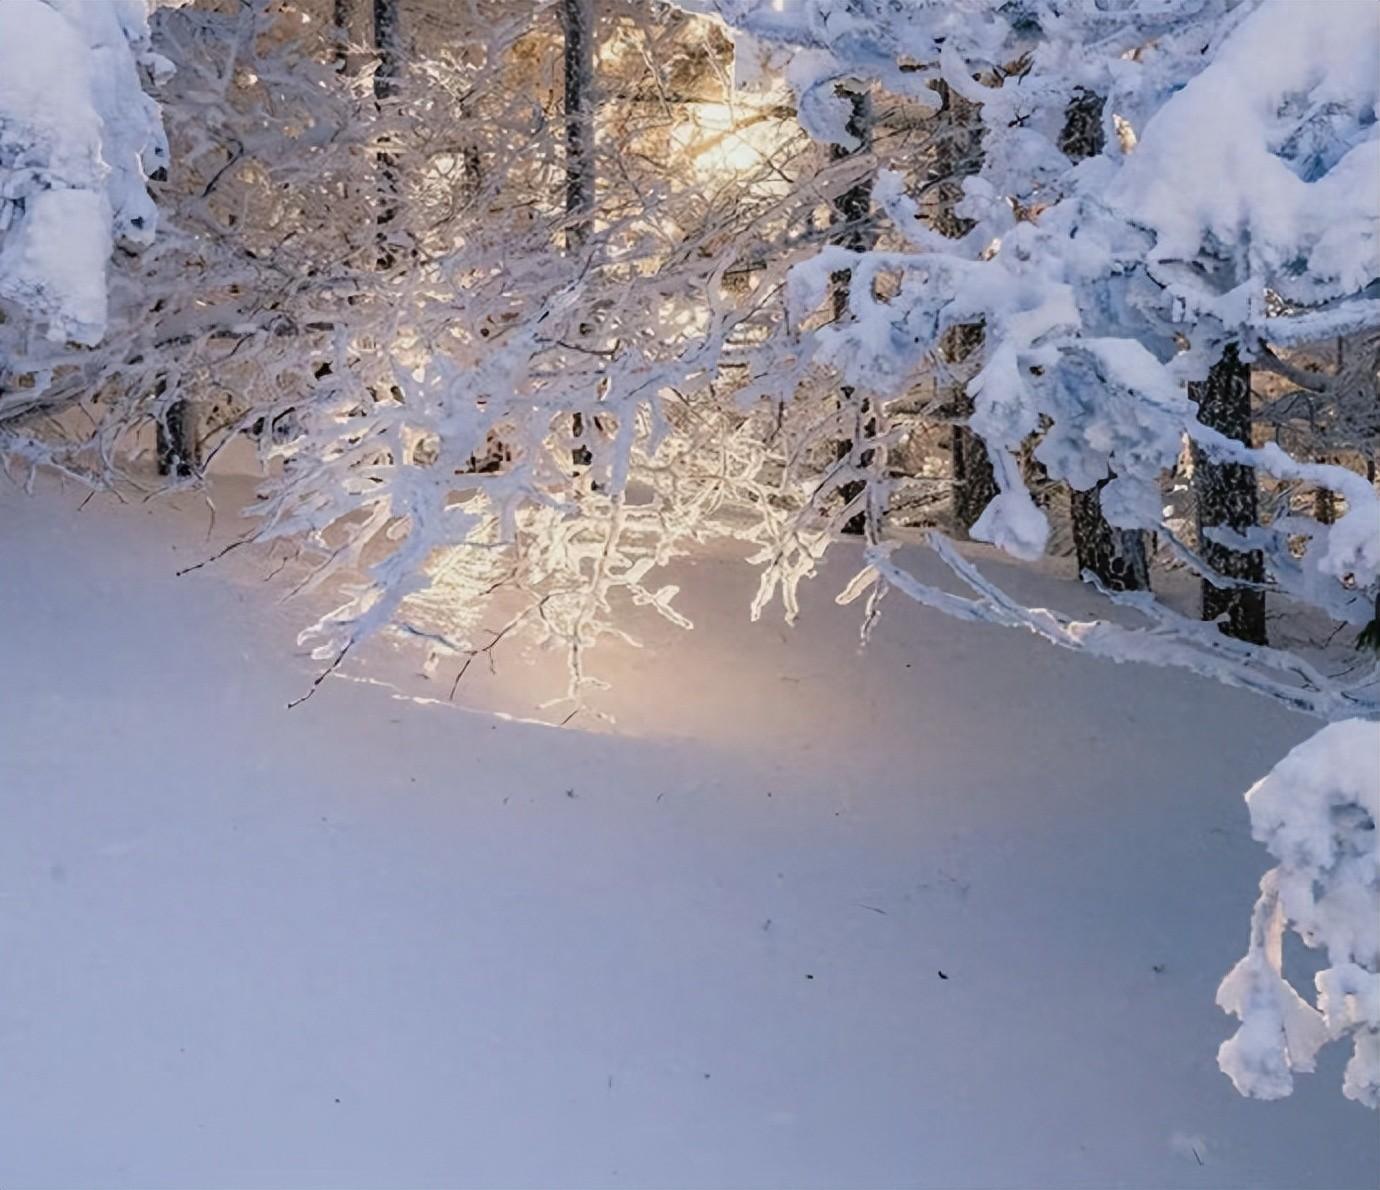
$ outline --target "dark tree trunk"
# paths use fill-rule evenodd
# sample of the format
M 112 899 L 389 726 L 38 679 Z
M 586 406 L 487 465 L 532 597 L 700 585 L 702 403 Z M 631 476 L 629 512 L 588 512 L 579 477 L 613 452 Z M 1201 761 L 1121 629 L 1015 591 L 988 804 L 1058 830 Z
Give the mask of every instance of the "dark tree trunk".
M 970 531 L 999 491 L 992 463 L 984 441 L 965 425 L 956 424 L 953 428 L 951 455 L 953 482 L 953 512 L 956 522 L 966 531 Z M 946 335 L 942 349 L 946 360 L 952 365 L 961 364 L 982 347 L 984 328 L 978 323 L 954 328 Z M 954 391 L 952 408 L 956 417 L 969 417 L 973 411 L 972 401 L 960 385 Z
M 590 225 L 587 217 L 593 208 L 595 185 L 593 98 L 595 30 L 594 0 L 560 0 L 564 43 L 565 191 L 566 229 L 566 247 L 573 251 L 587 240 Z
M 587 242 L 595 194 L 594 117 L 594 79 L 595 17 L 594 0 L 561 0 L 560 8 L 564 45 L 565 193 L 566 228 L 565 245 L 568 252 L 575 252 Z M 572 417 L 572 433 L 577 443 L 572 452 L 572 462 L 578 467 L 587 467 L 592 461 L 592 452 L 581 440 L 585 433 L 584 417 L 578 412 Z
M 1070 490 L 1070 510 L 1076 558 L 1080 574 L 1090 572 L 1108 589 L 1114 591 L 1148 590 L 1151 586 L 1145 534 L 1139 531 L 1114 528 L 1106 519 L 1101 507 L 1101 491 L 1108 481 L 1104 479 L 1087 491 Z
M 1065 123 L 1060 136 L 1059 147 L 1063 153 L 1073 161 L 1079 161 L 1101 153 L 1105 146 L 1105 136 L 1102 121 L 1105 104 L 1105 97 L 1079 88 L 1065 109 Z
M 460 185 L 462 196 L 467 204 L 473 204 L 483 192 L 484 174 L 480 148 L 474 140 L 468 138 L 462 152 Z M 473 118 L 472 114 L 468 109 L 462 108 L 462 119 L 469 120 Z
M 399 25 L 398 0 L 373 0 L 374 46 L 378 61 L 373 80 L 373 90 L 375 101 L 381 112 L 387 111 L 390 101 L 399 94 L 401 74 L 401 33 Z M 399 172 L 396 158 L 385 149 L 379 155 L 380 202 L 376 220 L 379 270 L 387 270 L 393 266 L 395 260 L 389 227 L 397 219 L 399 198 Z M 391 138 L 385 137 L 383 143 L 387 144 Z
M 941 234 L 956 238 L 968 233 L 972 222 L 959 217 L 953 210 L 962 197 L 963 178 L 977 172 L 981 162 L 981 131 L 976 106 L 956 94 L 943 81 L 932 84 L 941 100 L 932 176 L 936 201 L 933 223 Z M 984 442 L 964 424 L 954 424 L 951 442 L 954 518 L 964 531 L 970 530 L 999 490 Z M 982 348 L 983 330 L 981 323 L 951 328 L 941 344 L 941 354 L 947 363 L 957 367 Z M 950 400 L 951 415 L 960 421 L 972 415 L 973 405 L 962 384 L 953 387 Z
M 350 27 L 354 0 L 333 0 L 333 16 L 335 47 L 335 64 L 337 71 L 343 74 L 347 72 L 349 67 L 348 49 L 350 42 Z
M 1101 506 L 1101 492 L 1111 475 L 1087 491 L 1070 490 L 1071 525 L 1079 573 L 1089 572 L 1111 591 L 1148 590 L 1150 583 L 1148 554 L 1145 534 L 1139 531 L 1114 528 L 1107 522 Z M 1060 140 L 1060 148 L 1071 160 L 1078 161 L 1102 153 L 1105 143 L 1102 119 L 1105 99 L 1088 91 L 1080 91 L 1068 105 L 1065 124 Z
M 1326 489 L 1318 489 L 1314 496 L 1314 517 L 1320 524 L 1333 524 L 1336 519 L 1336 502 L 1333 493 Z
M 866 251 L 873 242 L 869 221 L 873 179 L 868 175 L 860 179 L 832 200 L 833 218 L 837 231 L 832 238 L 834 243 L 855 251 Z M 846 130 L 859 143 L 851 148 L 840 145 L 830 146 L 830 159 L 840 161 L 870 151 L 872 115 L 870 97 L 862 90 L 851 90 L 845 93 L 851 108 Z M 852 271 L 845 270 L 832 275 L 834 317 L 840 320 L 847 312 Z M 851 409 L 857 399 L 862 401 L 858 414 L 865 436 L 875 433 L 875 424 L 870 418 L 866 400 L 857 398 L 851 386 L 841 386 L 840 405 L 843 410 Z M 844 504 L 849 504 L 862 494 L 866 484 L 861 480 L 850 480 L 839 488 Z M 861 510 L 849 518 L 842 529 L 845 534 L 860 536 L 865 532 L 867 517 Z M 839 442 L 837 457 L 846 460 L 851 454 L 855 445 L 850 439 Z M 872 452 L 864 452 L 860 461 L 864 467 L 872 462 Z
M 1337 516 L 1337 503 L 1334 493 L 1326 488 L 1317 488 L 1314 493 L 1313 504 L 1313 516 L 1320 524 L 1330 524 L 1335 523 Z M 1325 453 L 1316 460 L 1324 464 L 1333 464 L 1339 461 Z
M 1193 483 L 1200 553 L 1205 563 L 1221 576 L 1257 584 L 1264 581 L 1263 560 L 1259 551 L 1237 552 L 1208 539 L 1205 530 L 1217 526 L 1244 534 L 1256 525 L 1259 512 L 1255 469 L 1238 464 L 1213 462 L 1195 445 Z M 1228 345 L 1204 382 L 1190 386 L 1190 393 L 1198 403 L 1198 419 L 1205 425 L 1239 441 L 1249 444 L 1251 435 L 1251 394 L 1249 365 L 1241 361 L 1236 345 Z M 1202 587 L 1202 619 L 1212 621 L 1225 616 L 1221 629 L 1228 635 L 1256 644 L 1266 644 L 1265 592 L 1241 587 L 1220 588 L 1204 580 Z
M 187 478 L 194 474 L 200 464 L 195 409 L 191 402 L 181 399 L 170 404 L 159 417 L 156 428 L 156 444 L 157 470 L 160 475 Z M 164 385 L 160 380 L 156 390 L 162 392 Z

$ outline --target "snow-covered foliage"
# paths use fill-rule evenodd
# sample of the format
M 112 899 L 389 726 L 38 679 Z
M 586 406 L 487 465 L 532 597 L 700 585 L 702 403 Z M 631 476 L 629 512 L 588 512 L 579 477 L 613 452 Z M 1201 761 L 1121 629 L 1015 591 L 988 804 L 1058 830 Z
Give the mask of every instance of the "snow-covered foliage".
M 485 38 L 483 60 L 436 60 L 406 70 L 398 99 L 383 105 L 397 185 L 385 183 L 390 264 L 362 284 L 364 297 L 343 291 L 328 322 L 341 330 L 325 339 L 329 373 L 266 410 L 270 418 L 291 416 L 298 430 L 268 452 L 284 466 L 265 494 L 261 539 L 304 539 L 317 564 L 312 583 L 346 576 L 346 602 L 306 633 L 317 657 L 334 664 L 360 639 L 384 627 L 427 643 L 434 661 L 472 657 L 502 635 L 521 628 L 565 648 L 574 697 L 590 682 L 584 655 L 604 634 L 622 634 L 620 607 L 642 604 L 687 627 L 673 605 L 676 587 L 651 581 L 657 567 L 714 531 L 729 510 L 745 507 L 761 449 L 754 419 L 739 412 L 720 367 L 737 342 L 764 334 L 760 245 L 809 211 L 784 208 L 776 178 L 804 145 L 788 135 L 768 160 L 747 132 L 726 128 L 727 105 L 710 56 L 669 39 L 631 10 L 606 9 L 600 89 L 626 88 L 629 101 L 604 100 L 601 128 L 617 127 L 618 153 L 593 157 L 588 210 L 571 206 L 571 178 L 554 149 L 566 130 L 529 101 L 522 83 L 531 47 L 551 44 L 542 6 L 512 14 L 508 36 Z M 672 112 L 646 103 L 661 90 L 705 96 Z M 677 148 L 683 168 L 668 173 L 656 164 Z M 369 196 L 381 194 L 378 176 L 355 182 Z
M 327 5 L 263 0 L 162 12 L 156 29 L 164 57 L 146 55 L 141 7 L 21 3 L 5 10 L 56 23 L 106 54 L 92 111 L 135 76 L 131 44 L 171 80 L 163 88 L 178 164 L 162 193 L 170 231 L 112 279 L 119 335 L 90 353 L 27 342 L 0 414 L 101 400 L 97 453 L 107 466 L 130 427 L 197 405 L 205 455 L 253 431 L 270 472 L 258 537 L 300 539 L 321 564 L 314 581 L 366 579 L 313 634 L 320 657 L 338 659 L 361 635 L 391 625 L 464 655 L 483 645 L 468 635 L 492 595 L 520 592 L 521 620 L 579 653 L 616 626 L 613 592 L 676 615 L 653 573 L 684 544 L 722 533 L 752 542 L 763 577 L 755 614 L 779 593 L 787 610 L 840 526 L 865 520 L 873 598 L 895 583 L 888 533 L 905 449 L 953 416 L 916 396 L 927 382 L 958 374 L 999 489 L 972 532 L 1028 559 L 1047 550 L 1050 520 L 1027 480 L 1094 491 L 1112 527 L 1157 532 L 1177 559 L 1225 584 L 1164 513 L 1163 482 L 1191 438 L 1201 456 L 1339 496 L 1336 524 L 1283 514 L 1240 534 L 1214 527 L 1206 542 L 1263 553 L 1267 585 L 1355 626 L 1372 618 L 1380 557 L 1380 511 L 1370 484 L 1346 467 L 1235 440 L 1198 422 L 1190 390 L 1227 347 L 1271 362 L 1306 336 L 1367 333 L 1376 319 L 1376 217 L 1358 180 L 1376 156 L 1373 7 L 1188 0 L 1147 4 L 791 2 L 702 3 L 787 70 L 802 124 L 838 150 L 803 156 L 771 91 L 734 92 L 725 39 L 706 21 L 601 5 L 597 152 L 575 190 L 558 81 L 559 29 L 547 5 L 400 6 L 386 45 L 342 48 Z M 1140 635 L 1088 624 L 1046 633 L 1066 646 L 1183 665 L 1291 699 L 1329 716 L 1368 709 L 1367 677 L 1341 685 L 1294 657 L 1240 656 L 1133 600 L 1151 619 Z M 937 148 L 862 150 L 850 113 L 859 85 L 890 97 L 889 140 L 954 94 L 983 125 L 957 207 L 935 218 Z M 109 161 L 102 201 L 125 239 L 152 231 L 139 165 L 155 112 L 141 91 L 127 119 L 87 123 Z M 881 161 L 868 228 L 832 234 L 838 195 Z M 1104 149 L 1073 153 L 1065 142 L 1069 111 L 1091 95 Z M 40 202 L 23 200 L 4 251 L 82 240 L 38 235 Z M 983 347 L 960 367 L 944 350 L 945 337 L 981 322 Z M 449 624 L 411 622 L 403 605 L 437 600 L 442 573 Z M 974 615 L 1011 621 L 982 593 Z
M 153 239 L 158 213 L 146 190 L 146 176 L 167 166 L 167 150 L 156 102 L 143 90 L 144 79 L 164 76 L 167 63 L 151 51 L 145 0 L 9 0 L 0 7 L 0 298 L 10 319 L 43 331 L 50 340 L 94 344 L 104 335 L 107 321 L 106 270 L 114 245 L 145 246 Z M 6 340 L 0 340 L 0 369 L 15 329 L 6 325 Z
M 813 3 L 723 3 L 720 12 L 754 34 L 806 46 L 792 69 L 803 118 L 818 137 L 839 138 L 839 82 L 857 78 L 922 99 L 928 86 L 941 83 L 981 107 L 984 158 L 958 209 L 971 228 L 957 237 L 935 231 L 901 177 L 883 173 L 875 200 L 908 245 L 861 252 L 831 247 L 791 274 L 792 305 L 800 317 L 826 301 L 831 277 L 852 269 L 847 315 L 815 332 L 810 350 L 853 390 L 880 403 L 869 484 L 886 491 L 886 402 L 901 399 L 940 358 L 945 335 L 979 321 L 986 327 L 980 366 L 966 387 L 974 409 L 968 422 L 987 445 L 999 491 L 972 531 L 1024 559 L 1039 557 L 1048 545 L 1048 517 L 1027 488 L 1023 459 L 1029 451 L 1047 476 L 1084 490 L 1102 481 L 1101 507 L 1112 526 L 1156 531 L 1196 568 L 1223 583 L 1166 522 L 1161 484 L 1190 439 L 1205 458 L 1342 495 L 1347 509 L 1334 526 L 1293 515 L 1243 538 L 1216 528 L 1212 541 L 1262 550 L 1271 587 L 1324 608 L 1334 618 L 1359 626 L 1372 618 L 1380 563 L 1380 504 L 1370 483 L 1349 469 L 1234 440 L 1198 420 L 1188 385 L 1203 379 L 1227 347 L 1265 357 L 1271 340 L 1373 328 L 1380 317 L 1380 218 L 1371 193 L 1380 141 L 1376 122 L 1380 13 L 1373 5 L 1174 1 L 1153 5 Z M 1071 105 L 1087 94 L 1103 96 L 1104 151 L 1075 162 L 1059 146 Z M 887 555 L 878 528 L 873 562 Z
M 269 479 L 256 506 L 258 541 L 294 541 L 314 565 L 308 587 L 330 582 L 347 600 L 306 634 L 318 656 L 335 662 L 359 639 L 384 628 L 427 643 L 437 659 L 473 656 L 498 634 L 523 627 L 561 644 L 570 656 L 572 692 L 583 687 L 588 646 L 619 627 L 618 604 L 648 605 L 682 625 L 670 585 L 650 581 L 657 566 L 738 518 L 734 531 L 755 540 L 783 518 L 759 491 L 775 411 L 740 406 L 747 347 L 772 334 L 786 244 L 809 236 L 815 204 L 830 194 L 827 174 L 796 194 L 790 181 L 815 150 L 771 97 L 734 99 L 728 41 L 710 22 L 648 17 L 642 4 L 601 5 L 599 130 L 589 211 L 570 209 L 560 92 L 549 72 L 560 53 L 560 29 L 548 4 L 404 5 L 397 45 L 343 47 L 319 7 L 258 0 L 232 7 L 192 6 L 156 14 L 155 41 L 177 70 L 161 91 L 175 162 L 160 192 L 166 227 L 153 248 L 115 270 L 111 298 L 122 333 L 94 352 L 29 351 L 26 402 L 61 407 L 99 394 L 98 458 L 111 462 L 140 418 L 168 419 L 180 403 L 195 402 L 204 463 L 252 435 Z
M 952 419 L 916 393 L 959 368 L 943 352 L 945 335 L 980 320 L 986 336 L 962 375 L 1001 490 L 973 531 L 1028 559 L 1047 548 L 1049 519 L 1026 485 L 1032 457 L 1048 482 L 1095 488 L 1113 526 L 1157 530 L 1182 559 L 1208 570 L 1163 516 L 1162 482 L 1190 435 L 1211 456 L 1340 493 L 1346 510 L 1335 525 L 1284 516 L 1251 531 L 1249 545 L 1268 555 L 1270 585 L 1353 625 L 1370 618 L 1379 552 L 1375 495 L 1354 472 L 1239 443 L 1198 424 L 1187 390 L 1227 342 L 1264 353 L 1263 323 L 1365 324 L 1374 219 L 1343 182 L 1373 148 L 1363 59 L 1375 24 L 1352 14 L 1310 41 L 1296 7 L 1194 0 L 1093 9 L 1055 4 L 723 4 L 721 13 L 788 69 L 803 124 L 844 152 L 803 154 L 771 89 L 734 92 L 726 41 L 709 22 L 601 5 L 598 126 L 589 211 L 571 211 L 558 79 L 559 27 L 545 5 L 403 6 L 400 42 L 342 52 L 327 6 L 256 1 L 161 12 L 158 47 L 178 68 L 163 90 L 177 163 L 161 192 L 168 229 L 150 251 L 116 269 L 111 298 L 121 333 L 95 352 L 29 346 L 8 408 L 41 411 L 99 397 L 98 457 L 108 466 L 131 427 L 196 404 L 205 457 L 252 431 L 269 471 L 258 538 L 300 540 L 320 564 L 314 580 L 353 584 L 349 600 L 311 632 L 320 657 L 335 660 L 368 632 L 391 626 L 466 657 L 485 645 L 474 625 L 518 621 L 582 654 L 601 634 L 620 632 L 612 596 L 677 614 L 654 572 L 684 545 L 721 533 L 749 541 L 763 574 L 755 614 L 779 593 L 787 609 L 842 525 L 866 520 L 874 599 L 893 582 L 888 519 L 913 442 Z M 1242 656 L 1152 609 L 1142 631 L 1084 625 L 1045 634 L 1067 646 L 1191 667 L 1334 715 L 1366 710 L 1365 680 L 1341 685 L 1292 657 Z M 1273 161 L 1274 190 L 1236 186 L 1247 220 L 1229 237 L 1228 201 L 1177 204 L 1140 178 L 1175 169 L 1181 191 L 1194 175 L 1176 156 L 1174 128 L 1209 116 L 1217 89 L 1231 90 L 1251 150 Z M 961 233 L 933 216 L 929 147 L 896 130 L 925 126 L 938 86 L 961 95 L 983 122 L 981 158 L 964 184 Z M 886 145 L 849 157 L 850 78 L 890 95 Z M 818 213 L 881 161 L 871 230 L 840 240 Z M 1100 94 L 1107 150 L 1075 162 L 1060 147 L 1071 101 Z M 1241 65 L 1274 33 L 1299 50 L 1267 81 Z M 1308 199 L 1337 196 L 1344 219 L 1318 218 Z M 975 614 L 1009 623 L 984 594 Z M 1316 77 L 1339 54 L 1348 67 Z
M 1345 1071 L 1343 1094 L 1369 1107 L 1380 1108 L 1380 854 L 1375 826 L 1380 820 L 1380 723 L 1350 720 L 1331 724 L 1289 754 L 1246 794 L 1254 833 L 1280 863 L 1263 878 L 1252 924 L 1249 951 L 1223 982 L 1218 993 L 1219 1006 L 1241 1018 L 1241 1029 L 1219 1050 L 1219 1065 L 1242 1093 L 1270 1100 L 1291 1093 L 1294 1071 L 1312 1071 L 1316 1052 L 1326 1041 L 1351 1036 L 1354 1051 Z M 1287 930 L 1297 933 L 1307 946 L 1325 951 L 1327 964 L 1315 977 L 1317 1008 L 1305 1001 L 1288 982 L 1283 971 L 1283 941 Z

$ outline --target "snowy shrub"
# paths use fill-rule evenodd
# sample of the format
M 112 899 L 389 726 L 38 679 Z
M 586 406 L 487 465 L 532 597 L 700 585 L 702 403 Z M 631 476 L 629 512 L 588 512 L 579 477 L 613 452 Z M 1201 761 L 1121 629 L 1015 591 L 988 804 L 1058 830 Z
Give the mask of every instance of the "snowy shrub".
M 1343 1094 L 1369 1107 L 1380 1108 L 1380 853 L 1375 826 L 1380 819 L 1380 723 L 1351 720 L 1331 724 L 1292 751 L 1246 795 L 1254 834 L 1280 862 L 1263 879 L 1252 923 L 1249 951 L 1218 988 L 1218 1005 L 1241 1018 L 1240 1031 L 1219 1050 L 1219 1065 L 1242 1093 L 1267 1100 L 1289 1095 L 1294 1071 L 1312 1071 L 1316 1052 L 1327 1041 L 1351 1036 L 1354 1051 L 1345 1071 Z M 1326 952 L 1327 966 L 1316 975 L 1317 1007 L 1310 1005 L 1290 985 L 1283 970 L 1283 941 L 1287 930 L 1296 933 L 1307 946 Z

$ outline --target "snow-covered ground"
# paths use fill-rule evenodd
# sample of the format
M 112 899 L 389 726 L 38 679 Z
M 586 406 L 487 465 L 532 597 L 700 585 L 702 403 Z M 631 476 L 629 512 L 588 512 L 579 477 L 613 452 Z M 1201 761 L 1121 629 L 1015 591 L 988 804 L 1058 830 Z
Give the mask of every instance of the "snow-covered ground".
M 832 606 L 844 563 L 810 588 L 801 627 L 745 623 L 752 576 L 714 556 L 684 570 L 693 634 L 650 624 L 647 649 L 608 655 L 613 728 L 581 714 L 565 730 L 518 720 L 556 690 L 559 665 L 514 648 L 474 667 L 446 706 L 453 668 L 420 680 L 409 657 L 375 647 L 365 681 L 332 680 L 292 712 L 315 671 L 291 643 L 307 609 L 281 604 L 262 554 L 173 577 L 208 553 L 206 507 L 194 498 L 123 505 L 42 484 L 36 497 L 0 493 L 0 1185 L 18 1187 L 1332 1187 L 1374 1186 L 1380 1159 L 1374 1116 L 1341 1096 L 1338 1052 L 1287 1101 L 1242 1101 L 1215 1067 L 1215 1047 L 1235 1026 L 1213 1006 L 1215 984 L 1243 951 L 1255 883 L 1270 859 L 1250 838 L 1242 793 L 1313 726 L 1257 699 L 1171 672 L 1116 667 L 1061 653 L 1023 635 L 956 623 L 893 598 L 868 652 L 856 651 L 857 609 Z

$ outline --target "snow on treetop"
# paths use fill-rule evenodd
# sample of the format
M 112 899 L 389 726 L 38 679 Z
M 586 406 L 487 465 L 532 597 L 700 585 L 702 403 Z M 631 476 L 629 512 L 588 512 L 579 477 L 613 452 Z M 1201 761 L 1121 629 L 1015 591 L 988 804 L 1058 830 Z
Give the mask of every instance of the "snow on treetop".
M 1195 261 L 1206 256 L 1224 257 L 1233 267 L 1223 284 L 1252 280 L 1304 305 L 1356 293 L 1380 276 L 1380 137 L 1375 119 L 1380 92 L 1380 7 L 1363 3 L 1296 4 L 1266 3 L 1244 19 L 1222 43 L 1213 61 L 1151 118 L 1108 193 L 1109 203 L 1133 222 L 1155 233 L 1150 262 Z

